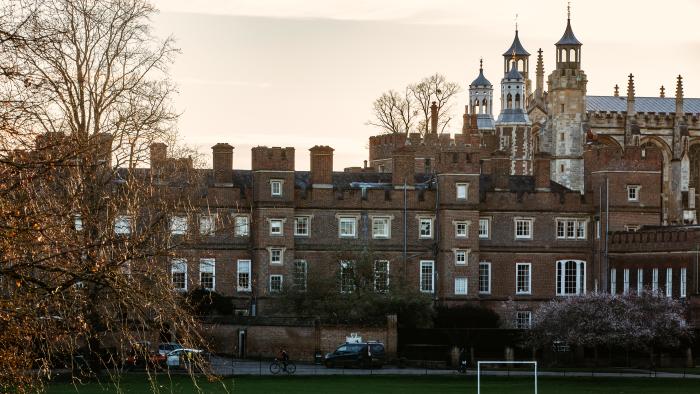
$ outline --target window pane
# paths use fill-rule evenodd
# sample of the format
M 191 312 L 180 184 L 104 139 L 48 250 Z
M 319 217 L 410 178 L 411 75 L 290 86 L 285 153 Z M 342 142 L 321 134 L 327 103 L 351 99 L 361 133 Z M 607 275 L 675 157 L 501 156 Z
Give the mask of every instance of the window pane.
M 374 283 L 375 291 L 380 292 L 384 292 L 388 291 L 389 287 L 389 262 L 381 260 L 379 261 L 375 261 L 374 266 Z
M 433 262 L 421 262 L 420 283 L 420 289 L 422 292 L 426 292 L 433 293 Z
M 238 291 L 250 291 L 251 287 L 250 284 L 250 276 L 251 264 L 249 260 L 238 260 L 238 273 L 237 271 L 238 278 Z
M 479 263 L 479 293 L 490 293 L 490 263 Z
M 246 216 L 236 216 L 234 222 L 235 229 L 234 230 L 234 234 L 238 236 L 247 236 L 249 232 L 248 227 L 248 217 Z
M 307 262 L 303 260 L 298 260 L 295 262 L 294 277 L 294 284 L 297 289 L 301 291 L 305 291 L 307 284 Z
M 465 277 L 456 277 L 455 280 L 455 294 L 460 295 L 464 295 L 468 294 L 467 282 L 467 278 Z

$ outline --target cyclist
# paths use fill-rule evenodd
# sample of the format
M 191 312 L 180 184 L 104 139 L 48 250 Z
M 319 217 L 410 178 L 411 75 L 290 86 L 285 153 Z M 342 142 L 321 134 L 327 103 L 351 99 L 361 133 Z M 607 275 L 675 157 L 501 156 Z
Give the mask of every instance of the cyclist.
M 284 370 L 288 369 L 287 368 L 288 363 L 289 359 L 289 356 L 287 352 L 284 348 L 280 348 L 279 354 L 278 357 L 280 361 L 282 364 Z

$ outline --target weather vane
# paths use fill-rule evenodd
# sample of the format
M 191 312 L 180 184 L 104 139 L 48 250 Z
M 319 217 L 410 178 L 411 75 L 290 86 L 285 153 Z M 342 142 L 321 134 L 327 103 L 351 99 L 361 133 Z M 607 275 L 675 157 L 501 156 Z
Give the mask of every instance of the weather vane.
M 518 14 L 516 13 L 515 19 L 515 23 L 516 31 L 518 30 Z
M 567 19 L 570 19 L 571 9 L 571 1 L 568 1 L 567 10 Z

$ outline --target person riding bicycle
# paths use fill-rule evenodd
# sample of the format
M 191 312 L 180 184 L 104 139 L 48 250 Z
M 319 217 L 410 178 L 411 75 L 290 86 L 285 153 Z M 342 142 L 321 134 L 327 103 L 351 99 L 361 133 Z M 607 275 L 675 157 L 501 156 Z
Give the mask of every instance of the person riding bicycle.
M 280 348 L 279 355 L 278 353 L 278 358 L 282 364 L 284 369 L 286 370 L 288 364 L 289 358 L 289 356 L 287 352 L 284 348 Z

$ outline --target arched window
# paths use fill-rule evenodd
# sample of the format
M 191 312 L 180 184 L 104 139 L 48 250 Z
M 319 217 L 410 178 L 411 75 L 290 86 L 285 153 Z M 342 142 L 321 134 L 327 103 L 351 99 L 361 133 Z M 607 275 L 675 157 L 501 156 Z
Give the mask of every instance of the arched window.
M 488 113 L 488 108 L 487 101 L 484 97 L 482 104 L 483 108 L 483 113 L 486 114 Z
M 506 108 L 508 109 L 512 109 L 512 95 L 509 93 L 507 96 L 506 101 L 507 103 Z
M 579 260 L 560 260 L 556 262 L 556 296 L 564 296 L 585 294 L 586 288 L 586 262 Z
M 515 97 L 515 108 L 521 108 L 520 101 L 520 94 L 516 94 Z

